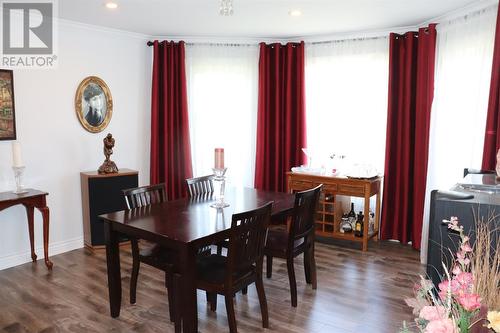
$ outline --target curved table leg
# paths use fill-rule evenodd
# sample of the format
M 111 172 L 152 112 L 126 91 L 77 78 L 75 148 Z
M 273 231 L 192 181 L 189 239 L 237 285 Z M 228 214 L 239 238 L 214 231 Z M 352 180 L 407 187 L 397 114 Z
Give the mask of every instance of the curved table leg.
M 41 212 L 43 219 L 43 236 L 44 256 L 44 260 L 46 265 L 49 270 L 51 270 L 53 266 L 53 264 L 49 259 L 48 251 L 49 239 L 49 208 L 47 207 L 40 207 L 37 209 Z
M 30 243 L 31 251 L 31 257 L 33 262 L 36 262 L 37 258 L 37 255 L 35 254 L 34 245 L 34 207 L 29 205 L 24 204 L 24 206 L 26 210 L 28 222 L 28 227 Z

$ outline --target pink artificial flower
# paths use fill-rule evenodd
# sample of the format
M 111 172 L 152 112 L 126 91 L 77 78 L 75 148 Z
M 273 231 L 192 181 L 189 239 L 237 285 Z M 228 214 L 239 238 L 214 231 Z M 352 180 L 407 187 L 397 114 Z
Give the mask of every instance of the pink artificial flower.
M 420 310 L 419 317 L 428 321 L 438 320 L 442 319 L 447 318 L 447 312 L 445 307 L 441 306 L 425 306 Z
M 454 280 L 456 280 L 462 287 L 467 288 L 472 288 L 472 286 L 474 282 L 474 278 L 472 273 L 468 272 L 462 272 L 455 276 Z
M 468 244 L 470 243 L 464 242 L 461 246 L 461 250 L 466 253 L 471 252 L 472 252 L 472 247 Z
M 440 291 L 445 293 L 449 291 L 447 290 L 450 289 L 452 294 L 460 290 L 461 287 L 459 282 L 457 280 L 453 279 L 452 278 L 451 283 L 449 280 L 445 280 L 440 283 L 439 283 L 438 287 Z
M 450 319 L 448 318 L 443 318 L 445 319 L 434 320 L 429 322 L 426 327 L 424 331 L 424 333 L 459 333 L 458 328 L 456 324 Z
M 460 267 L 459 265 L 455 265 L 455 266 L 452 271 L 452 272 L 454 275 L 458 275 L 462 272 Z
M 464 294 L 457 299 L 460 304 L 466 311 L 471 312 L 476 310 L 480 308 L 481 306 L 481 298 L 476 294 Z
M 466 253 L 462 251 L 459 251 L 457 254 L 457 261 L 462 265 L 466 266 L 470 264 L 470 259 L 466 258 Z

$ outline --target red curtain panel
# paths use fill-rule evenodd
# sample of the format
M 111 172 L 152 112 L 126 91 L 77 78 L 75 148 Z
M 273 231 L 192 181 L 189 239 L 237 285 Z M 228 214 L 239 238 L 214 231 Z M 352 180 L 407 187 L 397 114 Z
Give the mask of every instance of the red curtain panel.
M 260 43 L 257 136 L 256 154 L 255 187 L 259 189 L 277 191 L 286 191 L 286 172 L 290 171 L 291 167 L 301 165 L 304 159 L 301 149 L 306 147 L 305 100 L 304 67 L 304 42 L 282 45 L 278 43 L 268 45 L 264 43 Z
M 152 83 L 151 118 L 151 144 L 150 167 L 150 184 L 165 183 L 169 200 L 176 199 L 185 195 L 186 191 L 185 178 L 192 178 L 192 170 L 187 103 L 187 94 L 185 68 L 185 53 L 184 42 L 173 43 L 165 41 L 161 42 L 155 41 L 153 46 L 154 51 Z
M 390 34 L 389 87 L 384 185 L 381 233 L 381 238 L 398 240 L 404 243 L 412 242 L 413 248 L 420 249 L 427 171 L 430 117 L 433 97 L 436 35 L 435 25 L 431 24 L 428 28 L 423 28 L 416 32 L 409 32 L 403 35 Z
M 497 152 L 500 148 L 500 68 L 500 5 L 499 8 L 496 27 L 493 62 L 488 109 L 484 144 L 483 152 L 482 169 L 487 170 L 494 170 L 496 166 L 496 156 Z

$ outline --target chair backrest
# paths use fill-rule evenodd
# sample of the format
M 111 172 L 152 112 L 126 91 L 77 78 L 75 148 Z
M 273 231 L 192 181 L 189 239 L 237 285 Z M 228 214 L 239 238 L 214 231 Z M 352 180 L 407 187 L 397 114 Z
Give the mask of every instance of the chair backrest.
M 295 195 L 295 201 L 293 213 L 291 220 L 290 229 L 289 245 L 292 246 L 295 240 L 302 238 L 313 232 L 315 225 L 315 217 L 322 186 L 322 183 L 316 187 L 309 190 L 298 192 Z
M 167 201 L 167 198 L 165 188 L 165 184 L 158 184 L 123 190 L 123 192 L 128 209 L 132 209 L 140 207 L 147 206 L 152 204 L 159 203 Z
M 206 175 L 208 176 L 204 176 L 195 178 L 186 179 L 186 183 L 188 188 L 189 196 L 191 197 L 199 195 L 204 194 L 210 193 L 214 191 L 213 181 L 212 179 L 213 175 Z
M 257 209 L 233 215 L 227 256 L 228 260 L 228 267 L 227 271 L 226 282 L 230 283 L 234 272 L 245 270 L 255 264 L 262 265 L 263 256 L 267 233 L 267 228 L 271 217 L 272 201 Z

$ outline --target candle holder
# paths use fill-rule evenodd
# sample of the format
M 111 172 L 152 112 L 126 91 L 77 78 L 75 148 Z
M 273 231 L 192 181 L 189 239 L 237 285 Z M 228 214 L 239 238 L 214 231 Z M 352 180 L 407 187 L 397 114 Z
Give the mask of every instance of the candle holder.
M 23 175 L 25 168 L 25 166 L 13 166 L 14 176 L 15 174 L 16 190 L 12 192 L 16 194 L 21 194 L 29 192 L 24 188 L 23 181 Z
M 217 209 L 227 207 L 230 205 L 224 201 L 225 183 L 225 174 L 227 170 L 227 168 L 214 168 L 212 169 L 214 174 L 213 178 L 214 182 L 215 192 L 216 201 L 212 204 L 210 206 Z

